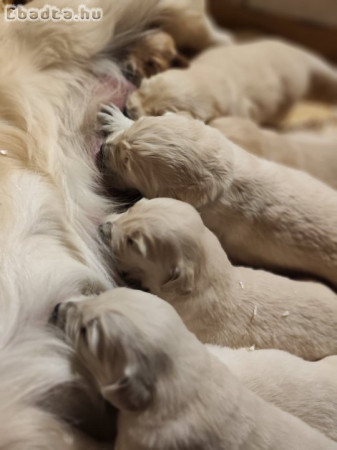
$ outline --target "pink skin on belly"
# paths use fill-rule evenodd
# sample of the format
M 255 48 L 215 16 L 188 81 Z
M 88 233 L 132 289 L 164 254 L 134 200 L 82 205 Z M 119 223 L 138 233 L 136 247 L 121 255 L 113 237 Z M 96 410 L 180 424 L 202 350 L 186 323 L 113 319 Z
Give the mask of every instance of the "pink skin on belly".
M 97 85 L 94 90 L 94 95 L 102 99 L 102 103 L 109 104 L 113 104 L 117 106 L 120 110 L 123 110 L 125 106 L 128 97 L 136 88 L 134 85 L 124 78 L 117 79 L 107 76 L 98 79 Z M 96 159 L 104 139 L 96 135 L 93 139 L 92 146 L 92 153 Z

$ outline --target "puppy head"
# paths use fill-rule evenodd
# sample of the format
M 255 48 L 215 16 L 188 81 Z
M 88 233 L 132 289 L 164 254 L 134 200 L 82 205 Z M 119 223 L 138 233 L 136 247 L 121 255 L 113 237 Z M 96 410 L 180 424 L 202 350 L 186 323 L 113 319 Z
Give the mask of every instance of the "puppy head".
M 216 199 L 220 194 L 229 169 L 223 163 L 223 148 L 227 141 L 218 131 L 206 126 L 201 122 L 176 114 L 166 114 L 161 117 L 144 117 L 135 122 L 123 132 L 112 138 L 108 137 L 103 149 L 103 164 L 107 170 L 113 173 L 119 188 L 139 190 L 146 198 L 163 197 L 170 197 L 187 202 L 198 208 Z M 233 151 L 229 143 L 229 152 Z
M 140 85 L 142 78 L 148 78 L 159 73 L 167 70 L 172 67 L 188 67 L 188 60 L 182 56 L 177 50 L 173 38 L 167 33 L 162 31 L 152 30 L 143 35 L 145 36 L 131 47 L 128 55 L 123 64 L 125 76 L 136 85 Z
M 126 280 L 136 280 L 144 288 L 168 300 L 173 300 L 189 294 L 193 291 L 200 274 L 201 266 L 205 258 L 203 240 L 207 231 L 198 213 L 192 206 L 176 200 L 165 198 L 159 198 L 150 200 L 142 199 L 124 214 L 110 216 L 106 218 L 102 227 L 107 242 L 116 258 L 117 269 Z
M 190 111 L 191 105 L 190 99 L 187 99 L 182 90 L 187 81 L 181 80 L 184 74 L 184 70 L 171 69 L 164 73 L 156 75 L 149 79 L 143 79 L 139 88 L 130 95 L 126 103 L 127 116 L 135 120 L 143 116 L 161 116 L 167 112 Z
M 177 314 L 169 304 L 150 294 L 124 288 L 116 288 L 97 297 L 76 300 L 61 304 L 53 316 L 53 323 L 64 331 L 67 341 L 75 348 L 80 366 L 85 368 L 84 374 L 95 384 L 105 399 L 122 411 L 144 411 L 152 402 L 155 396 L 157 383 L 164 377 L 172 376 L 171 370 L 174 370 L 174 361 L 182 353 L 181 342 L 195 342 Z

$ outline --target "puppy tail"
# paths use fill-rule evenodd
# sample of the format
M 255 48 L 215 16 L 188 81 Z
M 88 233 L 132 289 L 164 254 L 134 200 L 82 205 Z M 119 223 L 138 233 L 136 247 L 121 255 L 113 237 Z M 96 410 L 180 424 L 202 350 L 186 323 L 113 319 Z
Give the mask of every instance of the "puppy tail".
M 105 135 L 109 135 L 109 139 L 114 139 L 116 136 L 132 126 L 134 121 L 128 118 L 114 105 L 104 105 L 98 115 L 98 120 L 100 124 L 100 128 L 101 132 Z

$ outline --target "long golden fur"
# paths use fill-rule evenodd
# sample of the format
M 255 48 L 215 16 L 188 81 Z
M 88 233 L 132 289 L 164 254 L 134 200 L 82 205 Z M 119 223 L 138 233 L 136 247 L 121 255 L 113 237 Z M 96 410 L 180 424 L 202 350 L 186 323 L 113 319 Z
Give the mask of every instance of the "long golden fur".
M 29 366 L 17 366 L 5 373 L 7 382 L 1 381 L 0 398 L 1 425 L 6 432 L 1 432 L 1 449 L 45 447 L 47 442 L 50 449 L 77 449 L 90 448 L 90 443 L 84 444 L 81 436 L 53 414 L 61 402 L 54 402 L 55 408 L 48 412 L 40 403 L 58 384 L 73 381 L 73 376 L 65 355 L 55 351 L 55 338 L 46 332 L 45 323 L 55 304 L 74 295 L 101 291 L 114 285 L 113 277 L 106 266 L 97 233 L 97 225 L 113 205 L 98 194 L 98 175 L 93 156 L 99 146 L 94 130 L 99 102 L 113 101 L 123 103 L 124 82 L 119 69 L 113 61 L 119 51 L 141 37 L 144 30 L 154 23 L 168 29 L 179 45 L 190 46 L 198 50 L 223 40 L 221 33 L 212 26 L 205 14 L 204 0 L 141 0 L 88 0 L 85 6 L 102 8 L 104 13 L 101 22 L 6 22 L 1 12 L 0 17 L 0 211 L 0 267 L 0 297 L 1 311 L 0 334 L 0 364 L 3 369 L 14 353 L 19 362 L 21 356 L 29 359 Z M 77 9 L 83 2 L 79 0 L 34 0 L 28 5 L 38 9 L 46 4 Z M 53 358 L 55 371 L 51 374 L 43 360 L 38 358 L 39 349 Z M 26 419 L 24 432 L 12 424 L 20 422 L 18 414 Z M 83 424 L 71 414 L 60 411 L 59 415 Z M 94 418 L 98 412 L 100 400 L 90 409 Z M 40 330 L 40 338 L 35 340 L 31 330 Z M 184 22 L 189 23 L 194 32 L 187 32 Z M 17 391 L 16 395 L 7 387 L 12 384 Z M 26 336 L 24 346 L 20 336 Z

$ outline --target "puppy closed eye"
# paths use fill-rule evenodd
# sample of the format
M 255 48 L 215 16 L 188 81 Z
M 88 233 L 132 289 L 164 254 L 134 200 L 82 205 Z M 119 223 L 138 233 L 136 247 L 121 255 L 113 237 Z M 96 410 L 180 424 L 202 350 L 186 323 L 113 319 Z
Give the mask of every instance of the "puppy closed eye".
M 150 59 L 145 62 L 146 67 L 149 69 L 158 71 L 161 70 L 160 64 L 155 60 L 154 59 Z
M 136 245 L 135 244 L 135 242 L 133 238 L 129 237 L 127 237 L 127 245 L 132 246 Z
M 146 257 L 147 253 L 147 246 L 143 235 L 138 231 L 134 231 L 132 234 L 127 236 L 126 239 L 126 243 L 128 247 L 133 249 L 135 252 L 144 257 Z

